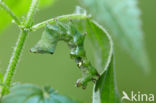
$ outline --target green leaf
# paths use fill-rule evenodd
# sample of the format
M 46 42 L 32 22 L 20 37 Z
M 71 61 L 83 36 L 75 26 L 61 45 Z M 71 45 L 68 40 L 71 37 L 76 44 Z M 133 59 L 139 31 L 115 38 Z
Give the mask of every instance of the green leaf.
M 115 82 L 115 77 L 114 72 L 115 72 L 114 68 L 115 70 L 114 65 L 114 60 L 112 56 L 111 63 L 109 65 L 107 70 L 105 71 L 97 82 L 94 88 L 93 93 L 93 103 L 121 103 L 121 101 L 118 94 Z
M 57 93 L 56 91 L 49 87 L 42 88 L 42 89 L 36 86 L 29 84 L 24 84 L 22 85 L 18 85 L 12 88 L 11 87 L 11 91 L 10 94 L 7 95 L 2 98 L 1 103 L 80 103 L 75 101 L 74 101 Z
M 87 7 L 88 10 L 96 20 L 105 27 L 108 31 L 116 40 L 133 58 L 137 63 L 138 64 L 139 64 L 146 70 L 150 69 L 149 68 L 148 57 L 147 59 L 146 51 L 144 47 L 143 33 L 141 28 L 140 11 L 137 5 L 138 0 L 81 0 L 83 5 Z
M 22 19 L 23 19 L 24 14 L 27 13 L 28 10 L 30 6 L 32 0 L 3 0 L 8 6 L 16 15 Z M 0 31 L 9 24 L 11 23 L 11 17 L 9 16 L 8 15 L 0 6 Z M 50 5 L 55 0 L 40 0 L 40 8 L 42 8 Z
M 112 40 L 110 36 L 105 29 L 96 22 L 91 20 L 92 21 L 87 21 L 86 28 L 86 29 L 88 33 L 88 37 L 89 41 L 88 45 L 90 45 L 90 47 L 92 54 L 88 55 L 89 56 L 93 56 L 92 59 L 89 59 L 92 61 L 93 65 L 95 65 L 96 68 L 100 74 L 103 74 L 106 69 L 107 71 L 108 64 L 110 63 L 111 57 L 113 50 L 113 45 Z

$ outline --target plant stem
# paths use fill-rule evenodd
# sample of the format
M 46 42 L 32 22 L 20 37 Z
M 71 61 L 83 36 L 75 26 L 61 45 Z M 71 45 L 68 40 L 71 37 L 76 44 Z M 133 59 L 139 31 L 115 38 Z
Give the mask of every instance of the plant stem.
M 56 19 L 60 21 L 68 20 L 69 18 L 69 20 L 72 19 L 85 19 L 89 18 L 89 16 L 82 14 L 70 14 L 72 15 L 67 15 L 56 17 L 58 18 L 53 18 L 42 22 L 33 26 L 32 26 L 31 30 L 33 31 L 37 31 L 36 30 L 46 26 L 47 23 L 51 24 L 56 22 Z
M 8 8 L 8 7 L 4 2 L 0 1 L 0 7 L 2 7 L 14 20 L 18 25 L 20 25 L 20 21 L 16 15 L 9 9 L 11 8 Z
M 7 87 L 10 87 L 12 79 L 14 75 L 16 68 L 16 66 L 19 60 L 21 53 L 23 49 L 26 38 L 30 30 L 29 27 L 31 23 L 31 19 L 32 19 L 37 6 L 39 2 L 39 0 L 32 0 L 32 3 L 27 15 L 27 18 L 24 24 L 25 24 L 24 27 L 25 28 L 22 28 L 20 33 L 19 38 L 18 40 L 12 56 L 10 60 L 10 62 L 8 66 L 7 73 L 6 71 L 5 76 L 3 82 Z M 6 87 L 2 87 L 1 90 L 1 95 L 4 95 L 5 94 L 7 90 Z
M 10 61 L 7 71 L 4 78 L 3 83 L 8 87 L 10 87 L 12 78 L 15 72 L 15 69 L 20 57 L 21 52 L 23 48 L 24 43 L 26 39 L 26 37 L 28 33 L 28 31 L 21 30 L 18 41 L 17 42 L 16 46 L 13 53 L 11 58 Z M 2 89 L 2 94 L 6 93 L 5 92 L 5 88 Z

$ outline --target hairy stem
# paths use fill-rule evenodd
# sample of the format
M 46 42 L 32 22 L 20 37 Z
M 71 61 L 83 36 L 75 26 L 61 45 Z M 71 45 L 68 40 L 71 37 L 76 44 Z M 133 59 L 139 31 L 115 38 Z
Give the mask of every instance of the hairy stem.
M 13 76 L 15 72 L 15 69 L 20 57 L 21 52 L 23 48 L 24 43 L 26 39 L 26 37 L 28 33 L 28 31 L 21 30 L 18 41 L 17 42 L 17 43 L 12 56 L 10 60 L 10 62 L 6 73 L 4 78 L 3 83 L 8 87 L 10 87 L 11 81 Z M 2 89 L 2 94 L 6 93 L 5 92 L 5 88 Z
M 29 31 L 29 27 L 31 23 L 31 21 L 33 17 L 35 11 L 38 4 L 39 0 L 32 0 L 32 3 L 27 15 L 27 18 L 24 24 L 25 24 L 24 27 L 25 28 L 22 28 L 20 33 L 19 38 L 18 40 L 12 56 L 10 60 L 10 62 L 6 73 L 4 78 L 3 83 L 8 87 L 10 87 L 12 79 L 14 75 L 16 68 L 16 66 L 19 60 L 22 50 L 23 49 L 26 38 L 30 30 Z M 3 94 L 7 93 L 7 91 L 6 87 L 2 87 L 1 90 L 1 95 L 5 95 Z
M 57 17 L 57 18 L 53 18 L 42 22 L 33 26 L 32 26 L 31 30 L 34 31 L 35 31 L 46 26 L 47 23 L 52 24 L 56 22 L 56 20 L 54 19 L 60 20 L 58 21 L 63 21 L 69 19 L 83 19 L 90 18 L 88 16 L 81 14 L 72 14 L 70 15 L 66 15 Z
M 5 5 L 5 3 L 1 1 L 0 2 L 0 7 L 2 7 L 14 20 L 18 25 L 20 25 L 20 21 L 16 15 L 9 9 L 7 5 Z

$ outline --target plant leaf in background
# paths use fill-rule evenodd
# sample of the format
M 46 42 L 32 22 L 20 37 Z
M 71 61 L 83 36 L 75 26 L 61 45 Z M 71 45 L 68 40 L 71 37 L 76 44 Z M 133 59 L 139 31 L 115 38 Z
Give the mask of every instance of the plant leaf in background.
M 22 18 L 21 15 L 22 17 L 24 13 L 25 14 L 28 10 L 30 6 L 32 0 L 3 0 L 3 2 L 5 2 L 12 11 L 18 16 Z M 10 23 L 11 23 L 11 17 L 9 16 L 8 15 L 0 6 L 0 31 Z M 53 3 L 54 0 L 40 0 L 40 7 L 44 7 L 48 6 Z
M 122 47 L 130 54 L 137 63 L 138 64 L 139 64 L 148 72 L 149 66 L 148 60 L 144 46 L 143 35 L 142 29 L 141 28 L 140 11 L 138 7 L 137 6 L 137 1 L 139 0 L 80 0 L 83 5 L 87 7 L 87 8 L 94 18 L 106 28 L 107 28 L 108 32 L 115 38 L 117 42 L 119 42 Z
M 93 103 L 121 103 L 121 101 L 118 94 L 116 93 L 118 92 L 116 86 L 114 78 L 115 78 L 114 71 L 115 73 L 114 68 L 114 63 L 113 63 L 114 61 L 113 56 L 109 65 L 108 64 L 108 69 L 105 71 L 97 82 L 94 88 L 93 93 Z
M 23 85 L 18 85 L 12 88 L 11 87 L 11 91 L 10 94 L 7 95 L 3 97 L 0 103 L 80 103 L 75 101 L 74 101 L 66 97 L 59 95 L 56 91 L 49 87 L 46 87 L 42 89 L 36 86 L 29 84 L 21 84 Z

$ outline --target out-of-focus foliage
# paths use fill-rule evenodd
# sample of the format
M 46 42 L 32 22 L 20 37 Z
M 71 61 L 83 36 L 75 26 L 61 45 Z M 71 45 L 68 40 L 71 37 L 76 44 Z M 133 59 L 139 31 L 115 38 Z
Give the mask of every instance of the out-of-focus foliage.
M 20 17 L 21 20 L 25 18 L 23 17 L 22 17 L 28 10 L 31 4 L 31 1 L 33 0 L 1 0 L 6 3 L 11 10 L 19 17 Z M 10 16 L 8 16 L 8 15 L 0 6 L 0 31 L 4 28 L 10 23 L 11 23 L 11 19 L 12 20 Z M 40 0 L 40 8 L 45 7 L 50 5 L 55 1 L 53 0 Z
M 95 19 L 107 29 L 110 34 L 112 34 L 112 35 L 121 46 L 122 47 L 130 54 L 137 63 L 138 64 L 139 64 L 146 70 L 148 69 L 149 65 L 148 60 L 144 46 L 143 35 L 142 29 L 141 28 L 140 11 L 137 5 L 138 0 L 80 0 L 85 7 L 87 7 L 87 8 L 94 18 Z
M 1 103 L 80 103 L 75 101 L 74 101 L 66 97 L 59 95 L 56 91 L 49 87 L 42 88 L 42 89 L 36 86 L 29 84 L 25 84 L 21 85 L 18 85 L 12 88 L 11 89 L 11 90 L 10 94 L 7 95 L 3 97 L 1 101 L 0 102 Z

